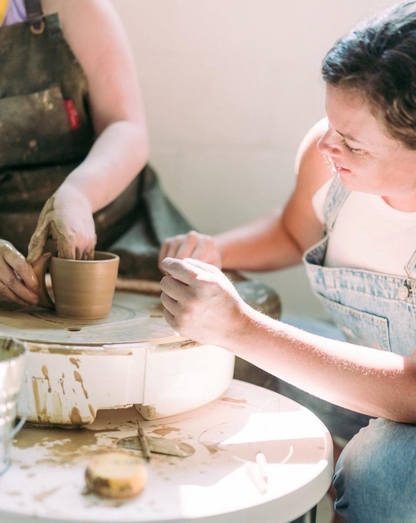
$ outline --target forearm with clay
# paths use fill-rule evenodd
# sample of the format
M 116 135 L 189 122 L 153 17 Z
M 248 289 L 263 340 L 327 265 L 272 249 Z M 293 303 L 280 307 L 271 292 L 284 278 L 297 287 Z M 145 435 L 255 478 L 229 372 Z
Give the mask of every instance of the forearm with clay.
M 93 214 L 110 203 L 124 190 L 143 168 L 148 160 L 149 148 L 147 132 L 145 126 L 132 121 L 125 120 L 112 123 L 100 134 L 86 158 L 67 178 L 57 192 L 62 192 L 68 189 L 75 190 L 84 196 L 90 205 Z
M 122 192 L 145 165 L 148 155 L 147 130 L 132 122 L 120 121 L 109 125 L 100 135 L 84 162 L 72 172 L 57 191 L 46 203 L 39 217 L 36 230 L 30 241 L 28 259 L 31 264 L 41 255 L 49 237 L 55 241 L 57 246 L 57 255 L 60 257 L 78 259 L 92 259 L 96 240 L 93 213 L 104 207 L 112 201 Z

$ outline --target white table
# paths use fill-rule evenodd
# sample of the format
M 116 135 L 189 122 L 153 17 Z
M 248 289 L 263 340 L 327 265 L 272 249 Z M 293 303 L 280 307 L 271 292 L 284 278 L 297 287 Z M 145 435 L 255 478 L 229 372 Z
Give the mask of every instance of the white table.
M 13 446 L 13 465 L 0 479 L 0 523 L 55 522 L 141 522 L 188 522 L 203 519 L 203 523 L 288 523 L 306 513 L 319 502 L 326 492 L 332 480 L 332 442 L 328 430 L 310 411 L 283 396 L 257 386 L 234 380 L 230 388 L 219 399 L 193 411 L 156 421 L 144 421 L 133 408 L 100 412 L 93 424 L 81 430 L 24 428 Z M 139 497 L 127 502 L 101 499 L 84 491 L 84 470 L 90 458 L 98 452 L 111 450 L 118 438 L 136 435 L 136 419 L 140 419 L 146 434 L 180 440 L 193 446 L 196 452 L 193 456 L 182 458 L 154 454 L 148 466 L 149 478 L 146 488 Z M 268 490 L 262 493 L 247 471 L 259 450 L 267 457 Z

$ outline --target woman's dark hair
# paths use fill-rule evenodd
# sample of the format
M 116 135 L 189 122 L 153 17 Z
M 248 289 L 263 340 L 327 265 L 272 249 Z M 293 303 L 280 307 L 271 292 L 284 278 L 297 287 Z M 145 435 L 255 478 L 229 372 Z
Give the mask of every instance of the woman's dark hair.
M 416 149 L 416 1 L 406 1 L 395 5 L 373 18 L 360 24 L 348 34 L 336 42 L 323 60 L 322 75 L 326 83 L 333 86 L 355 91 L 364 98 L 388 135 L 400 141 L 409 149 Z

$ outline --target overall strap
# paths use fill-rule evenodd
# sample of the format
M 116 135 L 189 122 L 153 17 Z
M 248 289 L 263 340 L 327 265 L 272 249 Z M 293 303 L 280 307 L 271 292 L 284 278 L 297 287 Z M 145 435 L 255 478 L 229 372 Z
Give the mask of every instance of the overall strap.
M 416 278 L 416 250 L 408 262 L 404 267 L 404 268 L 409 279 L 415 280 Z
M 39 34 L 43 33 L 45 26 L 43 19 L 43 10 L 41 0 L 24 0 L 25 2 L 27 16 L 27 20 L 31 27 L 31 29 L 34 34 Z
M 325 221 L 326 231 L 330 232 L 332 231 L 339 213 L 342 207 L 351 192 L 345 188 L 342 184 L 340 180 L 338 175 L 334 177 L 326 197 L 324 204 L 324 210 L 323 210 Z

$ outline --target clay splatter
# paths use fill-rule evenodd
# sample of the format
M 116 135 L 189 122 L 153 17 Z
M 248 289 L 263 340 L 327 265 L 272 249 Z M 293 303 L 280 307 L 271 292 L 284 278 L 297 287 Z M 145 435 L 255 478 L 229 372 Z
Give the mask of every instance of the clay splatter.
M 85 388 L 83 382 L 82 376 L 77 372 L 79 371 L 74 371 L 74 377 L 76 381 L 80 383 L 86 399 L 88 399 L 88 393 Z
M 96 413 L 93 407 L 89 404 L 88 407 L 93 419 L 94 421 L 96 417 Z
M 153 430 L 152 432 L 156 434 L 161 436 L 165 436 L 171 433 L 172 432 L 179 432 L 182 430 L 175 427 L 164 427 L 162 428 Z
M 32 388 L 34 396 L 36 410 L 37 416 L 39 422 L 48 422 L 49 420 L 47 416 L 47 393 L 45 392 L 44 402 L 41 402 L 39 391 L 38 380 L 43 381 L 43 378 L 38 378 L 32 377 Z
M 83 421 L 81 415 L 79 411 L 76 407 L 73 407 L 70 414 L 70 419 L 72 424 L 77 425 L 82 425 L 83 423 Z
M 63 394 L 65 395 L 64 381 L 65 377 L 64 373 L 63 373 L 61 378 L 58 381 L 62 389 Z
M 80 366 L 80 359 L 76 358 L 72 358 L 71 356 L 70 361 L 73 365 L 75 365 L 79 370 Z
M 42 372 L 45 378 L 47 379 L 48 383 L 48 392 L 49 394 L 52 390 L 48 373 L 48 369 L 44 364 L 42 367 Z

